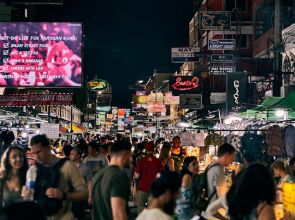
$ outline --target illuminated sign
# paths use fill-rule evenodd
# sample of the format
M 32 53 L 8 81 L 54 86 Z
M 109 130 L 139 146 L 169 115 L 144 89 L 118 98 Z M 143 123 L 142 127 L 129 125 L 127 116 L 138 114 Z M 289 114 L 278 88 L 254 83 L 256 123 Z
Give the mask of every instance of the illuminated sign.
M 173 95 L 184 94 L 193 93 L 197 93 L 201 86 L 201 82 L 199 77 L 197 76 L 178 76 L 176 77 L 171 77 L 170 80 L 170 90 L 172 90 Z
M 222 31 L 226 30 L 230 30 L 231 24 L 231 12 L 229 11 L 204 11 L 200 13 L 200 29 L 203 30 L 218 30 Z
M 103 91 L 108 90 L 108 86 L 109 88 L 110 86 L 108 82 L 104 80 L 99 79 L 97 80 L 93 80 L 88 82 L 87 85 L 88 89 L 92 91 Z
M 96 111 L 99 112 L 107 112 L 111 111 L 111 107 L 109 106 L 96 106 Z

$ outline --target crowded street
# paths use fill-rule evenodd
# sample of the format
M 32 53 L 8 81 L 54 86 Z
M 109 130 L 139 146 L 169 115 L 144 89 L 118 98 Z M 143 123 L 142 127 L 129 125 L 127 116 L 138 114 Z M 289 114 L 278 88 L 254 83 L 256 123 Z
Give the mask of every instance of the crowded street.
M 132 0 L 121 1 L 113 0 L 1 0 L 0 5 L 0 220 L 295 220 L 295 0 L 151 0 L 147 2 Z

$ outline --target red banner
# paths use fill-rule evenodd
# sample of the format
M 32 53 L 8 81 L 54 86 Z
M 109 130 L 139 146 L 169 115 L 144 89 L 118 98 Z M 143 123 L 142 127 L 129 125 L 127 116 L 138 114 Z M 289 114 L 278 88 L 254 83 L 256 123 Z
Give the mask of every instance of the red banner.
M 73 94 L 63 94 L 56 93 L 52 94 L 20 94 L 8 95 L 0 96 L 0 106 L 13 107 L 32 106 L 53 105 L 72 105 L 73 103 Z

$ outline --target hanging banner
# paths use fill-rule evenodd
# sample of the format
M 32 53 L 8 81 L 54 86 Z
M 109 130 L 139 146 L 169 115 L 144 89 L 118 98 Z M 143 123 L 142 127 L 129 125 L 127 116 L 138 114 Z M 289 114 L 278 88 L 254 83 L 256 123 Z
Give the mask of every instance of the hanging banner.
M 182 48 L 172 48 L 171 51 L 171 62 L 174 63 L 182 63 L 189 62 L 198 61 L 198 58 L 197 53 L 200 52 L 200 49 L 196 47 L 184 47 Z
M 40 128 L 40 134 L 44 134 L 50 139 L 58 139 L 59 137 L 59 124 L 43 123 L 41 123 Z
M 164 96 L 163 93 L 159 92 L 157 93 L 152 93 L 149 95 L 148 95 L 147 99 L 147 103 L 150 104 L 163 104 L 164 100 Z
M 246 95 L 247 77 L 245 73 L 238 72 L 234 72 L 232 73 L 227 73 L 226 78 L 226 91 L 227 95 L 226 104 L 227 115 L 231 112 L 238 112 L 240 111 L 242 107 L 242 103 L 245 103 Z
M 235 46 L 236 44 L 235 39 L 220 39 L 214 40 L 210 39 L 212 40 L 208 40 L 208 49 L 211 50 L 235 50 Z
M 178 76 L 174 77 L 170 77 L 169 82 L 170 90 L 170 92 L 171 90 L 173 95 L 186 94 L 195 94 L 200 92 L 201 86 L 201 81 L 199 77 L 197 76 Z
M 164 97 L 164 104 L 167 105 L 178 105 L 179 103 L 179 96 L 174 96 L 173 97 L 172 92 L 168 93 L 166 93 Z
M 165 105 L 161 104 L 150 104 L 152 105 L 148 105 L 148 112 L 151 113 L 159 113 L 166 112 L 166 108 Z
M 180 108 L 183 109 L 202 109 L 202 95 L 200 94 L 183 94 L 185 95 L 180 95 Z
M 229 11 L 204 11 L 200 13 L 200 29 L 203 30 L 219 30 L 221 31 L 230 30 L 231 26 L 231 12 Z
M 7 107 L 13 107 L 32 106 L 53 105 L 61 105 L 68 106 L 73 104 L 73 94 L 60 94 L 54 93 L 52 94 L 17 94 L 0 96 L 0 106 Z

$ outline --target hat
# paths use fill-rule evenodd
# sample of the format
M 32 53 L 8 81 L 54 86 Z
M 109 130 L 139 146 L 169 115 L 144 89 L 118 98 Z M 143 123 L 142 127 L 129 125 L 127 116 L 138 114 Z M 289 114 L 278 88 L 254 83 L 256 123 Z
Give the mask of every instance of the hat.
M 150 142 L 146 143 L 145 147 L 146 149 L 146 151 L 154 151 L 154 143 L 153 142 Z

